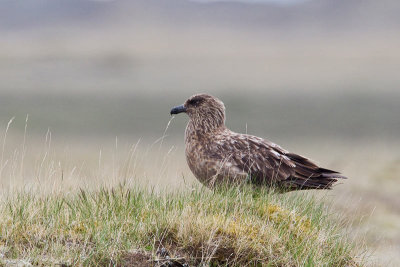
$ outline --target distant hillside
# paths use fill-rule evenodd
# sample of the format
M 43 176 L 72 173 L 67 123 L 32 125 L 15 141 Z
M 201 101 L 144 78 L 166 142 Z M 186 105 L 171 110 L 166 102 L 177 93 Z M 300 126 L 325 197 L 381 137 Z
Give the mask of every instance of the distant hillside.
M 23 1 L 3 0 L 0 6 L 0 30 L 31 29 L 43 27 L 66 25 L 90 25 L 95 26 L 99 23 L 124 24 L 128 21 L 134 24 L 140 22 L 158 23 L 183 27 L 193 25 L 212 25 L 216 27 L 230 26 L 247 27 L 260 30 L 291 29 L 306 29 L 310 27 L 323 31 L 333 30 L 358 31 L 385 30 L 394 30 L 400 27 L 400 2 L 393 0 L 376 1 L 372 0 L 359 1 L 355 0 L 313 0 L 291 5 L 278 5 L 273 3 L 251 4 L 232 2 L 201 3 L 182 0 L 148 0 L 94 1 L 70 0 L 27 0 Z
M 128 92 L 135 90 L 156 91 L 162 88 L 196 91 L 202 88 L 221 90 L 236 88 L 252 88 L 258 90 L 278 90 L 282 88 L 300 90 L 321 90 L 325 88 L 354 89 L 377 88 L 389 90 L 398 88 L 398 75 L 400 34 L 400 1 L 388 0 L 378 1 L 334 0 L 312 0 L 290 5 L 278 5 L 273 3 L 253 4 L 234 2 L 203 3 L 184 0 L 126 0 L 106 1 L 64 0 L 2 0 L 0 7 L 0 91 L 29 90 L 47 90 L 63 92 L 96 90 Z

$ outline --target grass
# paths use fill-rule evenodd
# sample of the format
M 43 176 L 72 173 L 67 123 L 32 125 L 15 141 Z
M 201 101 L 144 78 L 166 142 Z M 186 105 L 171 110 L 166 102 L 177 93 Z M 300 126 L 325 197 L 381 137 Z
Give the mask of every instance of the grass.
M 95 190 L 84 190 L 74 193 L 56 193 L 38 196 L 33 192 L 28 193 L 21 191 L 3 199 L 0 204 L 0 267 L 13 260 L 23 260 L 34 265 L 45 266 L 60 264 L 64 266 L 153 266 L 157 263 L 160 267 L 169 259 L 170 266 L 181 266 L 185 263 L 191 266 L 333 266 L 362 266 L 363 259 L 357 257 L 355 244 L 346 238 L 346 222 L 338 218 L 322 201 L 307 193 L 279 194 L 263 189 L 255 189 L 247 185 L 229 188 L 219 188 L 213 191 L 201 187 L 191 190 L 187 189 L 168 193 L 150 191 L 137 186 L 120 185 L 114 188 Z
M 115 151 L 100 153 L 98 160 L 83 157 L 82 147 L 71 157 L 66 154 L 58 155 L 51 147 L 51 133 L 47 134 L 43 149 L 28 149 L 23 134 L 23 141 L 8 144 L 7 133 L 12 120 L 9 121 L 4 134 L 0 167 L 0 239 L 0 266 L 186 266 L 277 266 L 363 266 L 365 261 L 354 242 L 348 238 L 350 222 L 340 216 L 322 199 L 309 192 L 281 194 L 247 185 L 217 188 L 213 191 L 198 185 L 190 187 L 184 178 L 185 186 L 177 186 L 177 174 L 172 165 L 179 161 L 172 154 L 172 147 L 163 158 L 162 139 L 160 144 L 154 143 L 146 153 L 138 150 L 136 145 L 130 147 L 128 151 L 119 152 L 117 138 L 115 142 Z M 151 181 L 158 186 L 156 191 L 148 188 L 142 181 Z M 168 187 L 162 189 L 162 183 L 167 183 Z M 69 162 L 67 158 L 72 158 L 75 162 Z

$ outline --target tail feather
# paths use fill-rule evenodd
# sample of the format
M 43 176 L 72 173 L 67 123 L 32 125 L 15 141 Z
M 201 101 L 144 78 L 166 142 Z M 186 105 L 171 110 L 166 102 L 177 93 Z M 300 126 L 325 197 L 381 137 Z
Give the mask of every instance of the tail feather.
M 343 176 L 338 172 L 328 169 L 319 167 L 308 159 L 296 154 L 290 153 L 286 155 L 296 164 L 295 173 L 285 181 L 286 185 L 297 190 L 308 189 L 331 189 L 333 184 L 339 180 L 337 179 L 346 179 L 347 177 Z

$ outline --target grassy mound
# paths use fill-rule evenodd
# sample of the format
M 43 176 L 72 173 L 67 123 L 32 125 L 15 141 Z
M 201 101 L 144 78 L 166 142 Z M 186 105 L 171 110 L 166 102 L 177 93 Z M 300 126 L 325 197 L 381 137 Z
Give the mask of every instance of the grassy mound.
M 33 193 L 18 193 L 0 202 L 0 266 L 12 261 L 19 260 L 33 264 L 47 266 L 55 264 L 93 266 L 163 266 L 190 266 L 194 265 L 265 266 L 357 266 L 362 264 L 356 258 L 354 245 L 344 237 L 344 224 L 330 214 L 325 205 L 307 193 L 291 194 L 277 194 L 261 189 L 256 190 L 248 186 L 237 187 L 212 191 L 202 188 L 172 193 L 157 193 L 142 189 L 123 186 L 113 189 L 108 189 L 92 192 L 82 190 L 78 193 L 70 195 L 59 195 L 37 196 Z

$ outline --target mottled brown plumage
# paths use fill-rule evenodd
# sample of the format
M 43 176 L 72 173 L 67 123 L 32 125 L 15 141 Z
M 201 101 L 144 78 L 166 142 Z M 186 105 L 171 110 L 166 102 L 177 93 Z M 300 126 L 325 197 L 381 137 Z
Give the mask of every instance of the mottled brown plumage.
M 225 127 L 225 106 L 218 98 L 205 94 L 199 94 L 191 97 L 182 105 L 171 109 L 171 115 L 185 112 L 190 118 L 185 133 L 186 157 L 189 167 L 198 180 L 207 186 L 211 187 L 217 183 L 225 182 L 232 183 L 246 181 L 259 185 L 273 186 L 287 191 L 305 189 L 330 189 L 337 179 L 345 177 L 334 171 L 319 167 L 308 159 L 299 155 L 289 152 L 269 141 L 252 135 L 236 133 Z

